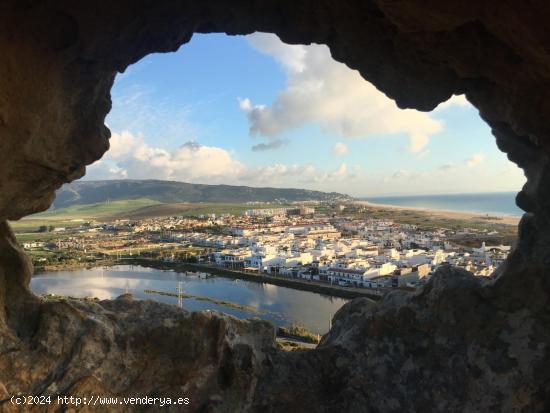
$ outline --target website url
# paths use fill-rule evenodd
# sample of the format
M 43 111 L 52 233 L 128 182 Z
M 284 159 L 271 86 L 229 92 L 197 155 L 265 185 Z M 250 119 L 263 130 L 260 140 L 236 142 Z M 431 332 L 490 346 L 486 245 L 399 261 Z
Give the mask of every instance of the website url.
M 59 405 L 69 405 L 73 406 L 90 405 L 96 406 L 107 405 L 156 405 L 160 407 L 178 405 L 189 405 L 191 400 L 187 397 L 172 398 L 170 397 L 105 397 L 92 395 L 88 397 L 64 396 L 59 396 L 55 397 L 49 396 L 12 396 L 10 400 L 13 405 L 49 405 L 56 402 Z

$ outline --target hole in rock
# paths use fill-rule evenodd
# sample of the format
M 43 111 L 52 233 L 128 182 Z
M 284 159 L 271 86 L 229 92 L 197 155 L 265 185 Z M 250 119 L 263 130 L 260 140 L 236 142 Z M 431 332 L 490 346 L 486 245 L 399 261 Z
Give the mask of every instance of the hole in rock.
M 396 288 L 419 288 L 440 265 L 458 265 L 480 276 L 488 276 L 505 258 L 516 236 L 520 212 L 513 199 L 525 180 L 523 173 L 498 150 L 490 131 L 463 96 L 455 96 L 429 113 L 402 109 L 354 71 L 333 60 L 326 45 L 285 45 L 275 35 L 256 33 L 249 36 L 197 35 L 176 53 L 149 55 L 117 77 L 112 92 L 113 108 L 106 121 L 112 132 L 109 151 L 88 169 L 84 178 L 61 188 L 51 209 L 12 224 L 37 269 L 30 286 L 36 293 L 81 297 L 113 298 L 124 293 L 177 305 L 190 310 L 219 310 L 241 318 L 260 317 L 288 329 L 286 347 L 312 341 L 328 331 L 333 314 L 353 295 L 377 296 Z

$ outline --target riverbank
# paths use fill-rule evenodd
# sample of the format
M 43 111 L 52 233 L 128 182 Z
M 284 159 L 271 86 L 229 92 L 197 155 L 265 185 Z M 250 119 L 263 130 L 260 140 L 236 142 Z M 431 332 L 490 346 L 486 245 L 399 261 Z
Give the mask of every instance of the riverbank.
M 97 267 L 111 267 L 119 264 L 114 260 L 98 260 L 93 262 L 86 262 L 66 264 L 37 265 L 34 266 L 34 274 L 41 272 L 64 271 L 68 271 L 82 269 L 91 269 Z
M 277 347 L 284 351 L 293 351 L 307 349 L 312 349 L 316 347 L 320 340 L 321 335 L 312 333 L 303 326 L 293 324 L 285 327 L 276 327 L 276 338 Z M 189 294 L 180 294 L 182 299 L 190 298 L 195 300 L 206 301 L 236 309 L 254 313 L 264 313 L 264 311 L 254 308 L 237 304 L 232 302 L 216 300 L 209 297 L 191 295 Z M 78 297 L 67 295 L 61 295 L 49 293 L 40 295 L 43 300 L 51 302 L 68 301 L 98 302 L 102 300 L 96 297 Z M 162 291 L 150 290 L 146 290 L 146 293 L 174 296 L 179 295 Z
M 289 288 L 343 298 L 350 299 L 361 297 L 365 297 L 377 300 L 381 298 L 382 294 L 377 291 L 350 287 L 343 287 L 327 284 L 320 282 L 278 277 L 259 273 L 248 273 L 239 271 L 224 269 L 206 264 L 180 263 L 174 263 L 144 258 L 121 259 L 118 264 L 127 265 L 136 265 L 164 270 L 170 269 L 181 272 L 188 271 L 206 271 L 212 274 L 226 278 L 239 279 L 261 283 L 266 283 Z
M 234 309 L 251 313 L 268 313 L 264 309 L 263 311 L 256 308 L 244 305 L 234 303 L 230 301 L 224 300 L 220 300 L 209 297 L 189 294 L 182 292 L 177 293 L 166 291 L 162 291 L 151 289 L 146 289 L 143 291 L 147 294 L 155 295 L 161 295 L 173 297 L 183 299 L 191 299 L 199 301 L 206 301 L 218 305 L 223 306 Z
M 181 272 L 190 271 L 206 271 L 218 276 L 233 279 L 240 279 L 260 283 L 265 283 L 280 286 L 342 298 L 349 299 L 364 297 L 370 298 L 376 300 L 380 299 L 383 294 L 377 291 L 351 287 L 343 287 L 320 282 L 277 277 L 259 273 L 247 273 L 239 271 L 221 268 L 206 264 L 184 263 L 173 263 L 147 258 L 123 258 L 118 260 L 98 261 L 92 264 L 88 263 L 65 265 L 52 265 L 35 267 L 34 273 L 44 272 L 67 271 L 81 269 L 91 269 L 97 267 L 110 267 L 118 265 L 135 265 L 164 270 L 173 270 Z

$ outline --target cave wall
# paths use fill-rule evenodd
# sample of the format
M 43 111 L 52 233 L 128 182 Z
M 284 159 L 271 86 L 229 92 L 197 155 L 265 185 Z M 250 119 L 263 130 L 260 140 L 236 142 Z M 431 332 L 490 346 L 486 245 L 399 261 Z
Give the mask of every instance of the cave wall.
M 446 272 L 441 274 L 419 295 L 389 296 L 380 303 L 354 302 L 343 309 L 319 349 L 306 355 L 270 355 L 278 361 L 249 374 L 259 377 L 256 388 L 246 390 L 258 409 L 265 409 L 276 389 L 301 388 L 288 377 L 312 379 L 302 403 L 329 402 L 330 388 L 361 388 L 345 399 L 334 396 L 333 408 L 345 405 L 352 411 L 368 405 L 371 411 L 423 411 L 422 406 L 442 411 L 459 411 L 460 399 L 471 406 L 499 407 L 507 411 L 540 411 L 547 406 L 549 378 L 539 368 L 549 366 L 547 344 L 550 248 L 549 134 L 550 102 L 550 5 L 543 1 L 373 0 L 203 0 L 121 0 L 76 2 L 67 0 L 4 0 L 0 2 L 0 223 L 0 342 L 11 355 L 20 353 L 30 369 L 36 343 L 45 339 L 43 326 L 58 307 L 44 305 L 27 290 L 31 269 L 5 222 L 49 208 L 58 187 L 85 174 L 85 167 L 101 157 L 108 148 L 109 131 L 103 122 L 111 106 L 110 90 L 116 74 L 149 53 L 174 51 L 197 33 L 247 34 L 256 31 L 274 32 L 286 43 L 327 43 L 334 58 L 352 68 L 404 108 L 430 110 L 453 94 L 464 93 L 491 127 L 498 147 L 523 169 L 528 179 L 516 202 L 527 212 L 520 223 L 518 244 L 492 285 L 481 285 L 464 274 L 455 274 L 459 287 Z M 403 368 L 414 372 L 423 366 L 428 375 L 422 384 L 438 383 L 439 390 L 432 390 L 413 403 L 404 399 L 415 376 L 403 375 Z M 6 391 L 23 390 L 36 383 L 7 367 L 0 374 L 0 382 L 11 382 Z M 455 364 L 434 363 L 419 354 L 432 351 L 447 355 Z M 50 390 L 66 376 L 49 365 L 50 383 L 41 387 Z M 280 397 L 278 407 L 298 411 L 307 405 Z M 464 324 L 458 314 L 444 318 L 453 308 L 479 307 L 480 311 L 464 312 Z M 360 381 L 375 370 L 371 399 Z M 411 338 L 424 334 L 439 338 L 437 342 L 426 341 L 420 349 Z M 394 350 L 392 363 L 381 363 L 381 353 Z M 0 366 L 14 366 L 15 361 L 0 357 Z M 248 346 L 263 360 L 259 347 L 249 341 Z M 377 399 L 394 392 L 396 397 L 377 403 Z M 93 363 L 86 370 L 90 375 L 99 370 Z M 99 309 L 83 308 L 80 317 Z M 498 406 L 499 394 L 511 396 Z M 449 379 L 457 369 L 459 381 Z M 66 348 L 82 345 L 73 340 Z M 62 334 L 53 328 L 49 335 Z M 195 328 L 203 334 L 204 325 Z
M 2 162 L 7 172 L 2 177 L 3 194 L 0 205 L 0 218 L 13 219 L 48 208 L 56 188 L 65 182 L 83 176 L 84 166 L 98 159 L 107 150 L 109 133 L 102 121 L 111 107 L 109 91 L 115 75 L 149 53 L 174 51 L 189 40 L 193 33 L 224 32 L 230 34 L 245 34 L 257 31 L 275 32 L 286 43 L 323 43 L 328 45 L 334 58 L 359 71 L 363 77 L 396 101 L 400 107 L 430 110 L 453 94 L 465 93 L 491 127 L 532 143 L 536 148 L 547 152 L 550 143 L 545 113 L 550 112 L 550 78 L 549 37 L 544 23 L 549 13 L 543 2 L 535 2 L 529 8 L 515 1 L 492 2 L 424 1 L 315 1 L 311 0 L 229 1 L 131 1 L 127 0 L 78 2 L 64 1 L 5 1 L 0 4 L 0 46 L 4 56 L 1 63 L 0 125 L 2 132 Z M 521 206 L 529 211 L 539 208 L 533 200 L 525 200 Z

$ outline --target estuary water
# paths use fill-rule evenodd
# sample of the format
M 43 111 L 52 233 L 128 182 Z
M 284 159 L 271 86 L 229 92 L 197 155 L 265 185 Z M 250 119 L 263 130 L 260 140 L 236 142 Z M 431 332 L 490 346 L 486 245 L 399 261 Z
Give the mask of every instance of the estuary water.
M 144 290 L 154 290 L 177 294 L 179 289 L 185 294 L 201 297 L 206 297 L 218 302 L 225 301 L 247 308 L 237 308 L 209 301 L 187 298 L 182 299 L 182 307 L 190 311 L 213 310 L 227 313 L 240 318 L 258 317 L 279 326 L 287 326 L 294 323 L 302 325 L 314 333 L 324 334 L 328 331 L 330 318 L 348 300 L 274 285 L 219 277 L 202 279 L 194 275 L 137 266 L 123 265 L 119 266 L 39 273 L 31 279 L 31 289 L 38 294 L 52 294 L 77 297 L 96 297 L 102 299 L 112 299 L 127 292 L 133 294 L 136 299 L 151 299 L 179 306 L 178 297 L 149 293 Z
M 433 195 L 403 196 L 367 197 L 361 198 L 374 204 L 382 204 L 406 207 L 415 207 L 442 210 L 479 213 L 488 214 L 522 216 L 524 212 L 515 203 L 516 192 L 501 192 L 499 193 L 483 193 L 461 194 Z

